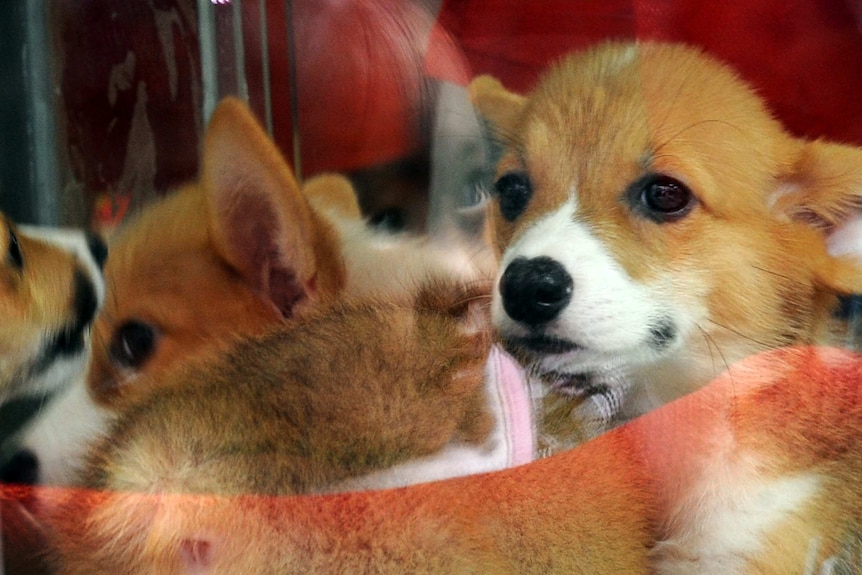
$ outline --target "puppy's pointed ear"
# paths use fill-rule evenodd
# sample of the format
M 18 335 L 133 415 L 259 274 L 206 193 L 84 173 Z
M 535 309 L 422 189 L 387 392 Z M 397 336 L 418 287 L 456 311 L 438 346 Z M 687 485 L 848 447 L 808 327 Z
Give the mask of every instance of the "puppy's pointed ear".
M 202 180 L 206 191 L 210 234 L 217 251 L 243 278 L 251 288 L 270 301 L 286 317 L 292 316 L 297 306 L 320 295 L 320 290 L 336 290 L 343 280 L 343 270 L 336 269 L 341 263 L 334 231 L 313 211 L 285 160 L 245 104 L 233 97 L 219 104 L 210 121 L 204 140 Z
M 354 187 L 346 177 L 336 174 L 323 174 L 314 177 L 305 182 L 302 191 L 314 208 L 321 212 L 331 212 L 346 219 L 361 220 L 362 214 Z
M 809 226 L 817 230 L 819 249 L 808 258 L 821 286 L 839 293 L 862 293 L 862 148 L 820 141 L 799 142 L 795 158 L 786 174 L 779 179 L 779 187 L 772 204 L 773 212 L 777 215 Z
M 468 89 L 471 101 L 478 111 L 480 115 L 496 129 L 505 133 L 514 131 L 518 118 L 526 100 L 523 96 L 510 92 L 496 79 L 487 75 L 481 75 L 472 80 Z

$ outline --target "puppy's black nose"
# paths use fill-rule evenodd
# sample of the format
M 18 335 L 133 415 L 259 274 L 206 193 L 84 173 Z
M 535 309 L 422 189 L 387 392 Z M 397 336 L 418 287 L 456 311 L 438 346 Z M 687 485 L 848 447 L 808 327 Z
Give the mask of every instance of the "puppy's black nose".
M 0 471 L 0 482 L 5 483 L 31 485 L 37 485 L 39 481 L 39 465 L 37 457 L 29 450 L 25 449 L 19 451 L 13 455 Z
M 542 256 L 530 259 L 524 258 L 517 258 L 508 265 L 500 280 L 499 289 L 505 311 L 514 320 L 532 326 L 546 323 L 556 318 L 571 300 L 573 289 L 573 280 L 562 265 L 551 258 Z

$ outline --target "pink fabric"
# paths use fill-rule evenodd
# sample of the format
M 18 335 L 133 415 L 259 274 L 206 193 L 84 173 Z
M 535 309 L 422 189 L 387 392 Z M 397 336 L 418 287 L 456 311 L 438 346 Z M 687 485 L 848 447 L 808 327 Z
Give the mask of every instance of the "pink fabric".
M 524 464 L 534 460 L 534 428 L 532 418 L 532 406 L 523 369 L 503 350 L 498 346 L 494 346 L 488 360 L 488 377 L 493 379 L 495 392 L 503 414 L 502 423 L 507 444 L 509 466 Z

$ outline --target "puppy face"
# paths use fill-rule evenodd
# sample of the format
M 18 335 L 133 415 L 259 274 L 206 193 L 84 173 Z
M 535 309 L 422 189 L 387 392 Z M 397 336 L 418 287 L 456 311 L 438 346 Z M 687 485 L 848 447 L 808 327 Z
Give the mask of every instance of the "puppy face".
M 494 320 L 507 347 L 556 387 L 576 396 L 633 385 L 652 394 L 651 403 L 661 403 L 699 386 L 733 362 L 760 349 L 819 339 L 824 335 L 836 294 L 862 287 L 856 264 L 827 254 L 826 236 L 848 216 L 862 189 L 862 151 L 801 141 L 787 135 L 753 92 L 730 69 L 683 45 L 608 44 L 571 57 L 550 70 L 528 98 L 506 92 L 494 79 L 478 78 L 471 87 L 473 99 L 504 141 L 505 153 L 498 167 L 494 208 L 502 265 L 493 305 Z
M 109 297 L 95 327 L 93 358 L 88 376 L 89 389 L 100 403 L 111 404 L 139 394 L 139 375 L 156 382 L 169 368 L 214 346 L 225 345 L 238 336 L 260 333 L 295 318 L 335 297 L 344 284 L 343 264 L 333 228 L 312 209 L 280 153 L 244 105 L 229 98 L 217 108 L 206 131 L 200 179 L 145 210 L 116 235 L 111 245 L 114 255 L 106 269 Z M 338 189 L 339 210 L 347 211 L 341 188 L 348 184 L 330 179 L 325 187 Z
M 140 374 L 157 377 L 181 358 L 199 353 L 203 346 L 228 341 L 235 335 L 254 332 L 262 326 L 271 326 L 283 320 L 265 298 L 255 293 L 238 274 L 213 249 L 206 227 L 199 217 L 207 208 L 201 195 L 192 189 L 182 191 L 151 208 L 112 241 L 112 252 L 117 254 L 105 267 L 109 298 L 95 326 L 93 358 L 89 375 L 89 385 L 96 398 L 108 403 L 136 393 Z
M 106 256 L 106 249 L 101 240 L 80 233 L 43 230 L 29 227 L 18 227 L 0 214 L 0 318 L 0 403 L 16 397 L 44 394 L 71 380 L 83 369 L 88 351 L 86 340 L 92 320 L 104 297 L 100 268 Z

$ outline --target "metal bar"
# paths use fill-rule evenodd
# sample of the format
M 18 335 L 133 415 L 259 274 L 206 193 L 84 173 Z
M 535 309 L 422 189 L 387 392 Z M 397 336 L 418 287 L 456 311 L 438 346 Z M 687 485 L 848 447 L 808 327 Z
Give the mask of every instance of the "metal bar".
M 295 39 L 295 33 L 293 13 L 293 0 L 285 0 L 286 12 L 287 47 L 288 53 L 290 91 L 291 95 L 291 114 L 293 145 L 293 168 L 298 182 L 302 183 L 301 144 L 301 136 L 299 126 L 299 93 Z
M 218 72 L 218 59 L 216 49 L 214 8 L 211 0 L 197 0 L 200 55 L 201 66 L 203 118 L 204 124 L 208 121 L 219 99 Z
M 242 0 L 232 0 L 232 31 L 234 54 L 234 60 L 233 64 L 235 72 L 236 90 L 236 94 L 247 103 L 249 99 L 247 77 L 246 74 L 244 36 L 242 26 Z
M 264 118 L 267 131 L 271 137 L 274 136 L 272 104 L 270 63 L 269 54 L 268 26 L 267 11 L 267 4 L 266 0 L 259 0 L 260 22 L 260 38 L 261 60 L 264 104 Z
M 26 25 L 25 70 L 29 131 L 31 135 L 31 158 L 30 162 L 31 176 L 31 194 L 35 223 L 54 226 L 70 222 L 61 222 L 60 204 L 62 200 L 57 151 L 57 138 L 52 85 L 52 68 L 48 27 L 47 4 L 42 0 L 26 0 Z

